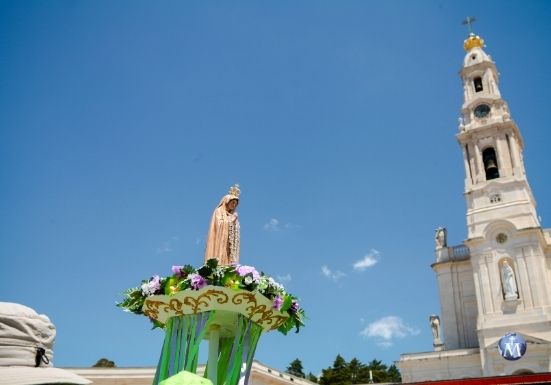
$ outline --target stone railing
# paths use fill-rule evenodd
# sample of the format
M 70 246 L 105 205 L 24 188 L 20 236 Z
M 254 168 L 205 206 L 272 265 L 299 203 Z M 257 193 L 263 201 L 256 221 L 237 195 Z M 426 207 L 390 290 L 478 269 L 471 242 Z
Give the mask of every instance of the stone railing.
M 455 261 L 468 260 L 470 257 L 470 251 L 465 245 L 461 244 L 456 246 L 439 248 L 435 250 L 436 258 L 436 262 L 438 263 L 442 262 Z
M 460 260 L 469 259 L 470 257 L 470 253 L 469 248 L 462 244 L 451 247 L 448 248 L 449 254 L 449 259 L 452 260 Z

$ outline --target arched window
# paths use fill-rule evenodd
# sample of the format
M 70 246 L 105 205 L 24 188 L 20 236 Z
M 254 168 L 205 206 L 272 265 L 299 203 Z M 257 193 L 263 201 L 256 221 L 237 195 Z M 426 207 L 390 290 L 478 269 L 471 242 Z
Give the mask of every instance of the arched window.
M 489 180 L 499 178 L 499 174 L 498 167 L 495 150 L 491 147 L 484 149 L 482 154 L 485 172 L 486 176 L 486 180 Z
M 473 80 L 473 81 L 475 92 L 479 92 L 483 91 L 482 77 L 475 77 Z

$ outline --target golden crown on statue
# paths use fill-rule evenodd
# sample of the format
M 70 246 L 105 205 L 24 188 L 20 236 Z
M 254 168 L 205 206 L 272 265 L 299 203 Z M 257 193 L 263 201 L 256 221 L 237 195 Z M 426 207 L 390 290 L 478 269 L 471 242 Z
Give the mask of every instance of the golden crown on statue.
M 240 192 L 240 188 L 238 184 L 234 184 L 236 185 L 231 186 L 229 190 L 229 195 L 235 196 L 235 197 L 239 198 Z

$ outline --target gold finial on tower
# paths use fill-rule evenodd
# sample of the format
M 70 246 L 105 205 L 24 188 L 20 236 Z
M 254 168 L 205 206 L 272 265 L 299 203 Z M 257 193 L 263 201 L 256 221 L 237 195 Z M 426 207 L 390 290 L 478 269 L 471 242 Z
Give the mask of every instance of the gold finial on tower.
M 468 51 L 475 47 L 482 48 L 484 47 L 484 40 L 479 36 L 472 32 L 472 23 L 477 20 L 472 16 L 468 16 L 462 23 L 463 25 L 467 25 L 469 30 L 469 36 L 464 42 L 464 47 L 465 51 Z
M 465 40 L 464 41 L 464 47 L 465 51 L 468 51 L 475 47 L 482 48 L 484 47 L 484 38 L 483 40 L 480 36 L 473 34 L 475 33 L 470 33 L 469 37 Z

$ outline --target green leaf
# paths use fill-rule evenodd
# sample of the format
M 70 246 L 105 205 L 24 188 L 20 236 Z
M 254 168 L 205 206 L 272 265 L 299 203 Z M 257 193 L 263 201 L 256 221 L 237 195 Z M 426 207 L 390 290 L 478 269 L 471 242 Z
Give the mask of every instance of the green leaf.
M 182 268 L 182 272 L 186 274 L 187 275 L 191 274 L 191 273 L 195 272 L 195 271 L 194 267 L 188 264 Z
M 281 311 L 286 311 L 291 307 L 292 303 L 292 297 L 288 295 L 286 295 L 283 302 L 281 309 Z
M 292 318 L 288 318 L 278 329 L 282 334 L 287 335 L 288 332 L 293 328 L 294 324 L 293 320 Z
M 214 258 L 212 259 L 207 260 L 206 265 L 207 266 L 214 270 L 218 265 L 218 260 Z
M 205 265 L 198 269 L 197 273 L 203 277 L 203 278 L 207 278 L 212 274 L 213 270 L 213 269 L 206 265 Z

